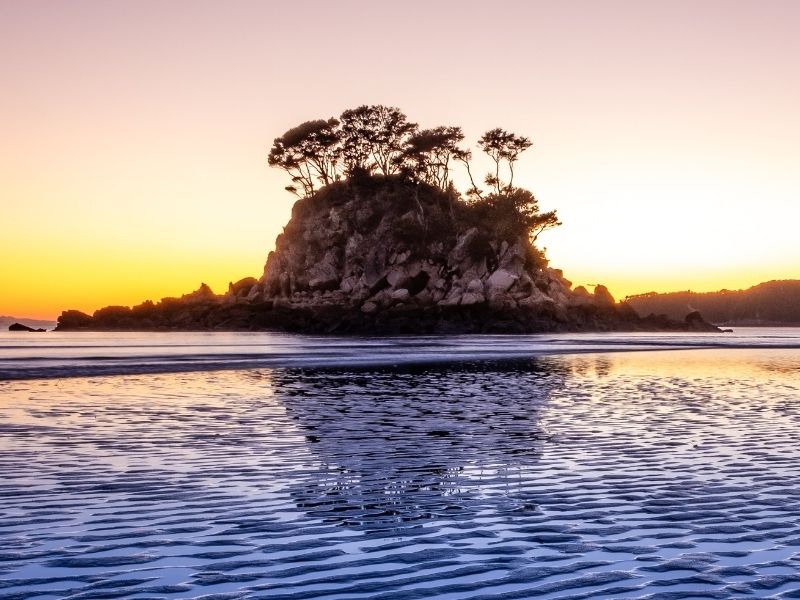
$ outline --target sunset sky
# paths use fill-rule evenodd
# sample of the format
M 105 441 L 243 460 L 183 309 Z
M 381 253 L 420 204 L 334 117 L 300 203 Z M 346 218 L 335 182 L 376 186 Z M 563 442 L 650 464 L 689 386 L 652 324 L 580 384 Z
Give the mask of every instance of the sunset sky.
M 461 125 L 472 144 L 484 130 L 499 126 L 533 138 L 534 147 L 520 159 L 516 183 L 534 191 L 544 209 L 557 208 L 564 226 L 541 237 L 552 263 L 576 284 L 605 283 L 617 297 L 647 291 L 735 289 L 771 279 L 800 278 L 800 1 L 490 1 L 147 2 L 0 0 L 0 315 L 53 318 L 69 307 L 90 312 L 107 304 L 127 304 L 190 292 L 203 280 L 218 292 L 244 276 L 257 276 L 293 205 L 284 174 L 265 165 L 271 140 L 303 120 L 339 115 L 344 109 L 369 102 L 398 106 L 421 126 Z

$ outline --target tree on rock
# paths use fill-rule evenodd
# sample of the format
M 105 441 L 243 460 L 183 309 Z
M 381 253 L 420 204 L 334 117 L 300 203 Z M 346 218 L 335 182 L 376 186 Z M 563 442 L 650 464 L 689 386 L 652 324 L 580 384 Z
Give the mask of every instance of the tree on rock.
M 540 208 L 537 200 L 531 192 L 524 189 L 516 188 L 512 190 L 490 194 L 478 201 L 467 206 L 466 215 L 470 226 L 489 228 L 497 238 L 510 241 L 522 237 L 526 237 L 534 244 L 543 231 L 557 226 L 561 224 L 555 211 L 540 212 Z
M 464 151 L 459 148 L 458 144 L 464 139 L 464 135 L 460 127 L 442 126 L 431 129 L 426 129 L 418 132 L 410 137 L 401 158 L 402 164 L 410 175 L 419 180 L 444 190 L 450 185 L 450 163 L 463 155 Z
M 459 147 L 457 147 L 453 155 L 454 160 L 462 163 L 465 167 L 470 183 L 470 188 L 467 189 L 466 193 L 467 197 L 473 200 L 479 200 L 483 199 L 482 192 L 475 182 L 471 171 L 470 162 L 472 159 L 472 153 L 470 150 Z
M 523 189 L 513 189 L 495 198 L 495 202 L 499 204 L 508 204 L 511 211 L 517 217 L 519 225 L 528 235 L 531 242 L 535 242 L 544 230 L 561 225 L 557 216 L 556 211 L 540 212 L 538 201 L 530 191 Z
M 327 185 L 338 179 L 337 167 L 341 153 L 337 119 L 333 118 L 326 120 L 307 121 L 289 130 L 280 137 L 275 139 L 268 158 L 268 165 L 283 168 L 292 178 L 293 185 L 287 186 L 287 190 L 300 195 L 299 185 L 303 195 L 308 196 L 315 191 L 315 181 L 319 181 L 322 185 Z
M 485 181 L 491 188 L 484 194 L 474 182 L 470 168 L 471 152 L 461 146 L 465 136 L 458 126 L 443 126 L 420 130 L 399 108 L 380 105 L 364 105 L 344 111 L 339 119 L 307 121 L 291 129 L 275 140 L 269 155 L 268 164 L 284 169 L 292 177 L 292 185 L 285 188 L 301 197 L 314 196 L 318 184 L 326 186 L 341 179 L 357 181 L 372 174 L 400 181 L 418 206 L 418 225 L 432 228 L 439 221 L 472 226 L 490 226 L 501 239 L 509 240 L 525 235 L 533 243 L 542 232 L 560 224 L 554 211 L 541 213 L 537 201 L 530 191 L 514 188 L 514 169 L 520 154 L 532 146 L 531 140 L 499 128 L 489 130 L 478 140 L 478 145 L 494 162 L 494 172 L 488 174 Z M 466 194 L 473 202 L 464 202 L 452 183 L 452 165 L 457 162 L 464 163 L 471 185 Z M 446 201 L 447 213 L 444 217 L 436 208 L 426 211 L 420 193 L 425 187 L 429 196 L 437 188 L 445 193 L 432 195 Z M 501 171 L 507 171 L 507 181 Z
M 357 108 L 344 111 L 340 117 L 342 154 L 345 165 L 345 171 L 349 176 L 358 171 L 367 172 L 377 170 L 384 175 L 391 175 L 398 172 L 399 168 L 398 158 L 406 146 L 407 138 L 417 130 L 417 125 L 408 121 L 407 117 L 399 108 L 380 105 L 363 105 Z
M 495 162 L 495 172 L 487 174 L 485 181 L 487 185 L 495 188 L 495 192 L 499 194 L 503 190 L 509 191 L 513 189 L 514 165 L 521 153 L 531 147 L 532 143 L 529 138 L 515 135 L 500 128 L 496 128 L 486 132 L 478 141 L 479 147 Z M 507 162 L 510 175 L 508 183 L 504 186 L 500 177 L 500 166 L 503 161 Z

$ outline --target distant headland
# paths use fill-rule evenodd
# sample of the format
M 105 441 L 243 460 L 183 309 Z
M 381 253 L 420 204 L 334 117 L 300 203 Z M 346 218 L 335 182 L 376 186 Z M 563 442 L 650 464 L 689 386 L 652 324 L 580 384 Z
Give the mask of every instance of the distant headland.
M 762 283 L 743 290 L 721 290 L 717 292 L 700 293 L 687 291 L 659 294 L 654 292 L 627 297 L 626 301 L 638 311 L 645 313 L 660 313 L 674 318 L 689 311 L 698 310 L 711 321 L 719 325 L 734 326 L 800 326 L 800 280 L 776 280 Z
M 662 330 L 717 331 L 696 312 L 679 319 L 653 315 L 642 318 L 629 303 L 617 303 L 604 286 L 574 288 L 559 270 L 551 268 L 536 242 L 542 232 L 560 224 L 555 211 L 543 212 L 532 193 L 514 185 L 514 171 L 519 155 L 532 145 L 530 139 L 499 129 L 488 130 L 476 144 L 491 159 L 492 169 L 478 186 L 473 179 L 471 151 L 461 146 L 464 136 L 459 126 L 421 129 L 395 107 L 363 106 L 344 112 L 339 118 L 304 122 L 275 140 L 268 158 L 268 164 L 285 170 L 292 180 L 286 189 L 298 197 L 289 220 L 268 258 L 262 276 L 231 283 L 226 294 L 217 295 L 205 284 L 190 294 L 131 307 L 109 306 L 89 315 L 72 310 L 61 313 L 57 330 L 255 330 L 270 329 L 314 333 L 516 333 L 562 331 Z M 456 189 L 451 178 L 455 167 L 462 167 L 471 184 L 463 194 Z

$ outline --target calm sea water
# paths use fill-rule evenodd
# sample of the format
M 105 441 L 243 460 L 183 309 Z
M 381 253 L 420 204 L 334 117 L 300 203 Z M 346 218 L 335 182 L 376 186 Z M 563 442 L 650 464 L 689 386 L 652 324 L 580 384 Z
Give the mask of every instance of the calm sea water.
M 147 373 L 265 367 L 332 367 L 387 366 L 493 360 L 526 359 L 539 355 L 574 353 L 691 348 L 767 348 L 796 349 L 800 347 L 800 328 L 739 328 L 733 333 L 672 333 L 660 334 L 638 333 L 603 334 L 417 336 L 379 337 L 322 337 L 267 333 L 82 333 L 60 332 L 36 333 L 0 333 L 0 380 L 87 375 Z
M 360 339 L 248 334 L 0 334 L 0 598 L 267 598 L 271 599 L 562 598 L 799 598 L 800 587 L 800 329 L 742 329 L 726 335 L 610 335 L 421 337 Z

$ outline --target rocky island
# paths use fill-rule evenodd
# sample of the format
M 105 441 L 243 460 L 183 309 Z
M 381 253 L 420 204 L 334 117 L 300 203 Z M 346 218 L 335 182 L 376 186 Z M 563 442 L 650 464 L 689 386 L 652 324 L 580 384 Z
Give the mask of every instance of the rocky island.
M 310 333 L 375 334 L 406 333 L 523 333 L 560 331 L 663 330 L 717 330 L 694 312 L 681 321 L 662 316 L 640 317 L 628 303 L 617 303 L 604 286 L 574 288 L 558 269 L 551 268 L 536 244 L 540 232 L 560 224 L 554 211 L 542 212 L 533 194 L 512 184 L 517 156 L 531 145 L 530 140 L 499 129 L 490 130 L 477 142 L 496 167 L 485 178 L 486 190 L 475 185 L 470 168 L 471 152 L 460 147 L 464 136 L 458 126 L 421 130 L 394 107 L 364 106 L 344 112 L 340 118 L 306 122 L 276 139 L 269 157 L 270 164 L 285 169 L 293 181 L 286 189 L 298 196 L 290 219 L 268 257 L 262 276 L 231 283 L 226 293 L 217 295 L 205 283 L 193 293 L 130 307 L 110 306 L 89 314 L 67 310 L 59 317 L 57 330 L 279 330 Z M 472 186 L 463 194 L 457 192 L 450 175 L 458 163 L 465 168 Z

